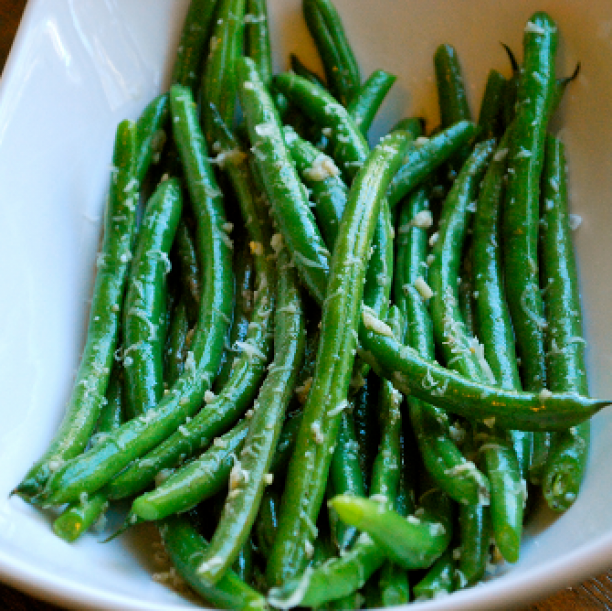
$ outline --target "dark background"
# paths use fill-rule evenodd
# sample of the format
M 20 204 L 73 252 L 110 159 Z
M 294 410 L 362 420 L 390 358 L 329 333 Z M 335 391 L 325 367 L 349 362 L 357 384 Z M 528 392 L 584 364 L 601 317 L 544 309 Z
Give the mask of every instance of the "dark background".
M 612 609 L 612 570 L 596 579 L 589 580 L 577 587 L 563 590 L 542 602 L 532 605 L 522 611 L 599 611 Z M 0 0 L 0 72 L 4 66 L 7 57 L 22 14 L 26 4 L 26 0 Z M 0 611 L 61 611 L 60 607 L 38 601 L 7 586 L 0 584 Z

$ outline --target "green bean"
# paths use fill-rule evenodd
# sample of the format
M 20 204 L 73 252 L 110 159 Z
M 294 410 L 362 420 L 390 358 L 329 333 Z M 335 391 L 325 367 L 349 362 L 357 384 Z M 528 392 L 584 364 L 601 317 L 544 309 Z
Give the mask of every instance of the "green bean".
M 166 299 L 166 277 L 169 261 L 168 254 L 172 245 L 182 209 L 182 196 L 178 179 L 169 179 L 159 185 L 147 204 L 141 225 L 128 281 L 125 300 L 123 329 L 124 337 L 123 362 L 125 373 L 126 414 L 128 419 L 142 415 L 157 404 L 163 395 L 163 337 L 162 333 Z
M 536 13 L 530 18 L 525 29 L 524 40 L 525 57 L 519 85 L 516 116 L 508 156 L 508 177 L 503 226 L 503 240 L 506 289 L 516 339 L 517 353 L 520 358 L 524 389 L 536 391 L 546 388 L 546 375 L 543 334 L 546 322 L 543 316 L 543 305 L 539 287 L 538 258 L 539 202 L 541 172 L 546 131 L 555 85 L 555 54 L 557 43 L 557 27 L 545 13 Z
M 55 472 L 45 491 L 44 500 L 50 504 L 69 502 L 79 497 L 82 492 L 90 493 L 100 488 L 133 460 L 146 453 L 166 438 L 197 411 L 218 367 L 231 309 L 232 291 L 227 279 L 230 275 L 231 258 L 221 195 L 209 165 L 203 137 L 198 125 L 195 104 L 188 88 L 174 85 L 170 92 L 174 132 L 185 170 L 198 227 L 197 241 L 204 277 L 199 321 L 194 335 L 191 354 L 187 359 L 185 371 L 156 407 L 140 417 L 126 423 L 93 448 Z
M 584 358 L 585 344 L 583 340 L 579 291 L 572 243 L 568 205 L 564 145 L 558 140 L 548 135 L 542 185 L 543 189 L 543 227 L 541 241 L 542 276 L 546 281 L 545 303 L 548 323 L 546 330 L 547 359 L 550 389 L 554 391 L 573 391 L 583 395 L 589 394 Z M 549 506 L 556 511 L 568 509 L 577 497 L 587 462 L 590 438 L 590 424 L 586 422 L 558 434 L 555 439 L 543 475 L 543 492 Z
M 123 393 L 124 389 L 124 379 L 120 364 L 115 361 L 107 389 L 106 398 L 107 402 L 103 406 L 96 427 L 96 433 L 91 441 L 94 445 L 103 436 L 119 427 L 125 419 L 125 414 L 124 397 Z
M 269 87 L 273 74 L 267 8 L 267 4 L 266 0 L 246 0 L 246 9 L 244 33 L 245 37 L 245 55 L 253 60 L 264 83 Z
M 511 65 L 512 75 L 507 81 L 504 94 L 503 112 L 503 118 L 506 129 L 510 126 L 515 117 L 516 111 L 517 92 L 520 75 L 520 68 L 517 60 L 514 54 L 507 44 L 501 43 L 507 54 Z
M 66 541 L 73 542 L 91 527 L 95 523 L 101 518 L 108 507 L 109 503 L 108 498 L 102 493 L 95 493 L 91 497 L 85 496 L 79 501 L 71 504 L 53 521 L 53 529 L 54 533 Z
M 428 230 L 432 221 L 429 209 L 429 187 L 423 186 L 414 191 L 401 205 L 398 223 L 399 245 L 397 256 L 397 271 L 394 289 L 395 301 L 403 312 L 406 319 L 411 321 L 403 335 L 417 352 L 432 362 L 435 358 L 432 322 L 425 302 L 415 286 L 419 278 L 427 282 L 426 254 L 428 247 Z M 465 469 L 462 465 L 467 461 L 452 439 L 447 414 L 442 410 L 408 396 L 409 414 L 424 465 L 438 486 L 459 503 L 477 503 L 479 499 L 488 496 L 488 479 L 477 469 Z
M 484 178 L 477 205 L 474 223 L 474 270 L 475 288 L 477 292 L 476 307 L 479 328 L 483 342 L 485 358 L 497 383 L 503 388 L 520 390 L 521 385 L 514 344 L 514 336 L 505 297 L 499 240 L 500 204 L 502 200 L 507 148 L 510 131 L 502 139 Z M 491 513 L 494 532 L 500 551 L 509 562 L 517 561 L 526 489 L 522 489 L 519 473 L 526 477 L 526 468 L 529 463 L 530 437 L 522 432 L 511 432 L 516 453 L 512 452 L 503 433 L 496 430 L 495 437 L 484 441 L 484 455 L 493 490 L 499 489 L 500 493 L 493 492 L 491 500 Z M 514 465 L 517 459 L 519 468 Z
M 488 141 L 477 145 L 455 181 L 444 203 L 440 219 L 438 237 L 432 252 L 434 258 L 429 269 L 429 280 L 431 287 L 431 310 L 435 337 L 444 354 L 449 367 L 474 381 L 496 383 L 482 354 L 483 350 L 476 338 L 468 336 L 465 321 L 458 305 L 457 285 L 461 254 L 464 244 L 470 203 L 474 201 L 487 163 L 494 150 L 494 141 Z M 480 515 L 489 511 L 482 507 L 490 503 L 488 493 L 476 503 L 461 505 L 461 527 L 463 544 L 470 552 L 466 557 L 480 560 L 481 538 L 490 536 Z M 499 459 L 498 454 L 504 449 L 499 440 L 494 444 L 487 444 L 485 453 L 490 460 Z M 505 487 L 491 489 L 500 499 L 499 506 L 505 507 Z M 507 483 L 497 467 L 494 472 L 498 476 L 496 483 Z M 467 463 L 457 468 L 475 469 L 474 463 Z M 478 571 L 470 569 L 468 580 Z M 500 459 L 494 465 L 499 468 Z M 514 503 L 514 507 L 523 505 Z M 511 464 L 506 460 L 504 465 Z
M 365 136 L 366 135 L 378 110 L 397 78 L 397 77 L 383 70 L 378 69 L 372 73 L 355 94 L 347 106 L 347 110 L 354 119 L 357 126 Z
M 296 54 L 292 53 L 290 56 L 290 65 L 291 69 L 295 74 L 308 80 L 325 89 L 325 84 L 322 79 L 313 71 L 306 67 Z
M 569 77 L 557 78 L 555 88 L 554 95 L 553 99 L 551 103 L 551 116 L 555 113 L 559 106 L 563 98 L 565 91 L 567 87 L 572 81 L 576 79 L 580 71 L 580 65 L 582 64 L 578 63 L 573 73 Z
M 438 598 L 446 594 L 450 594 L 455 588 L 455 563 L 454 563 L 451 550 L 447 549 L 436 561 L 425 575 L 413 588 L 413 592 L 416 602 Z
M 359 460 L 361 469 L 365 476 L 366 491 L 370 489 L 370 475 L 372 471 L 372 466 L 376 456 L 379 437 L 379 425 L 376 406 L 379 384 L 378 376 L 371 374 L 356 381 L 361 385 L 351 387 L 356 438 L 359 445 Z
M 238 63 L 238 76 L 240 100 L 246 120 L 258 170 L 261 176 L 279 230 L 293 255 L 301 277 L 311 293 L 318 302 L 322 302 L 326 293 L 329 264 L 329 253 L 325 247 L 308 204 L 308 198 L 291 161 L 283 139 L 280 122 L 275 107 L 260 78 L 252 61 L 243 57 Z
M 169 115 L 169 99 L 167 94 L 162 94 L 149 103 L 142 112 L 136 124 L 136 162 L 135 175 L 141 185 L 143 181 L 151 163 L 160 155 L 166 141 L 166 135 L 164 128 L 168 121 Z
M 381 605 L 387 607 L 405 604 L 410 601 L 410 590 L 408 576 L 407 572 L 400 567 L 388 561 L 380 568 L 379 584 Z
M 359 334 L 361 345 L 359 355 L 371 365 L 378 374 L 391 380 L 396 388 L 404 394 L 409 394 L 443 408 L 452 413 L 480 419 L 495 417 L 497 424 L 503 428 L 525 430 L 561 430 L 585 420 L 610 403 L 568 393 L 538 393 L 509 391 L 469 380 L 443 367 L 431 363 L 419 357 L 414 350 L 397 342 L 386 329 L 383 322 L 366 313 Z
M 277 532 L 278 522 L 278 511 L 280 503 L 280 495 L 275 489 L 268 487 L 264 492 L 257 516 L 253 528 L 253 534 L 258 547 L 264 558 L 268 556 Z
M 477 140 L 482 141 L 492 138 L 498 138 L 502 136 L 504 131 L 503 118 L 503 106 L 505 99 L 505 95 L 507 84 L 506 78 L 496 70 L 492 69 L 489 73 L 486 84 L 478 117 L 478 124 L 480 131 Z
M 197 84 L 201 69 L 201 65 L 205 55 L 207 43 L 209 39 L 216 7 L 218 3 L 216 0 L 191 0 L 181 34 L 171 79 L 172 83 L 186 86 L 194 90 Z
M 301 578 L 296 578 L 285 581 L 281 587 L 271 588 L 268 593 L 268 601 L 274 608 L 289 609 L 298 606 L 317 608 L 331 600 L 336 600 L 350 595 L 365 584 L 366 580 L 385 562 L 385 554 L 382 550 L 369 536 L 362 534 L 354 546 L 350 549 L 340 558 L 334 558 L 325 562 L 317 568 L 306 568 Z
M 441 125 L 446 128 L 462 120 L 471 121 L 471 115 L 456 49 L 448 44 L 442 44 L 436 50 L 434 57 L 434 62 L 439 100 Z
M 211 586 L 202 580 L 197 571 L 201 558 L 208 546 L 206 542 L 189 523 L 185 517 L 179 516 L 171 516 L 162 521 L 160 525 L 160 531 L 166 550 L 178 572 L 193 589 L 207 601 L 219 608 L 238 610 L 266 610 L 267 606 L 264 597 L 245 583 L 230 570 L 216 585 Z
M 220 0 L 215 15 L 216 22 L 214 26 L 211 38 L 210 52 L 205 64 L 201 85 L 202 95 L 201 107 L 203 130 L 210 148 L 216 140 L 216 122 L 212 113 L 212 107 L 220 114 L 224 122 L 231 128 L 233 124 L 237 86 L 235 61 L 243 54 L 245 4 L 246 0 Z
M 356 328 L 359 303 L 362 295 L 362 284 L 365 273 L 365 254 L 369 248 L 382 195 L 386 189 L 387 182 L 396 170 L 409 143 L 408 139 L 403 133 L 383 139 L 353 183 L 334 250 L 326 300 L 323 305 L 320 342 L 314 379 L 307 401 L 294 455 L 289 465 L 288 477 L 294 484 L 285 490 L 279 521 L 279 532 L 269 559 L 267 570 L 269 584 L 277 584 L 294 575 L 303 567 L 305 559 L 303 542 L 313 539 L 309 524 L 314 524 L 322 502 L 331 455 L 329 450 L 335 446 L 340 413 L 347 405 L 346 399 L 357 341 Z
M 303 0 L 303 7 L 304 16 L 309 30 L 314 40 L 322 60 L 328 85 L 333 96 L 345 106 L 352 100 L 360 85 L 360 75 L 358 65 L 348 40 L 338 12 L 330 0 Z
M 434 62 L 439 102 L 441 127 L 447 128 L 461 121 L 471 121 L 471 116 L 460 65 L 455 48 L 448 44 L 442 44 L 437 49 L 434 56 Z M 451 157 L 451 166 L 454 172 L 458 172 L 470 153 L 470 146 L 466 143 Z
M 182 288 L 181 292 L 184 297 L 189 316 L 189 323 L 194 325 L 197 318 L 199 308 L 201 289 L 201 284 L 200 280 L 201 276 L 194 242 L 187 224 L 182 220 L 177 227 L 173 249 L 171 255 L 171 260 L 177 261 L 180 272 L 180 283 Z
M 252 583 L 255 566 L 255 557 L 254 559 L 255 552 L 254 545 L 250 537 L 241 549 L 232 567 L 232 569 L 240 579 L 246 583 Z
M 354 497 L 337 496 L 330 503 L 343 520 L 368 533 L 390 558 L 405 569 L 427 568 L 447 547 L 450 540 L 450 524 L 429 521 L 423 517 L 408 521 L 395 512 L 386 509 L 384 505 L 373 500 Z
M 407 117 L 397 122 L 389 131 L 391 132 L 401 130 L 406 131 L 412 134 L 415 139 L 416 139 L 422 136 L 424 131 L 425 125 L 425 120 L 420 117 Z
M 489 557 L 489 545 L 491 533 L 491 520 L 489 507 L 481 504 L 474 505 L 459 505 L 459 520 L 462 544 L 456 575 L 458 580 L 457 587 L 460 588 L 477 583 L 484 575 Z
M 391 506 L 395 506 L 395 499 L 398 489 L 401 470 L 400 445 L 400 435 L 402 428 L 402 421 L 400 407 L 403 397 L 393 388 L 392 384 L 385 380 L 381 380 L 378 398 L 378 411 L 381 435 L 378 450 L 372 468 L 372 479 L 378 483 L 378 489 L 376 494 L 382 497 L 386 497 Z M 394 305 L 390 311 L 388 321 L 389 326 L 395 334 L 399 334 L 402 323 L 400 310 Z
M 302 416 L 302 412 L 295 412 L 288 416 L 283 426 L 272 462 L 270 469 L 271 473 L 276 474 L 281 473 L 286 467 L 295 446 L 297 435 L 301 422 Z
M 361 497 L 365 496 L 365 489 L 364 474 L 361 470 L 359 462 L 359 445 L 357 441 L 352 411 L 350 409 L 342 411 L 338 434 L 338 439 L 331 462 L 328 485 L 333 490 L 333 494 L 350 494 Z M 343 550 L 347 549 L 355 539 L 357 534 L 356 529 L 339 522 L 332 531 L 332 538 L 338 549 Z
M 277 291 L 277 308 L 275 318 L 275 350 L 274 359 L 255 403 L 244 448 L 235 463 L 230 476 L 229 493 L 219 522 L 198 571 L 204 580 L 215 583 L 224 575 L 248 537 L 258 511 L 275 448 L 279 438 L 286 408 L 292 395 L 294 385 L 304 354 L 304 314 L 295 272 L 290 265 L 289 253 L 283 247 L 276 255 L 279 269 Z
M 105 217 L 104 241 L 97 260 L 98 269 L 93 295 L 86 341 L 71 395 L 59 428 L 45 453 L 30 469 L 15 491 L 26 500 L 33 501 L 42 491 L 49 478 L 60 469 L 64 463 L 82 452 L 93 431 L 105 396 L 117 342 L 118 330 L 121 318 L 121 306 L 135 232 L 138 183 L 136 176 L 136 127 L 133 123 L 126 121 L 119 124 L 117 129 L 108 207 Z
M 248 327 L 252 318 L 254 307 L 254 287 L 255 277 L 254 260 L 249 241 L 239 234 L 234 239 L 234 250 L 233 265 L 235 280 L 235 286 L 234 307 L 231 326 L 229 331 L 228 340 L 224 353 L 221 364 L 213 385 L 213 390 L 217 395 L 223 389 L 230 379 L 239 345 L 247 339 Z
M 165 354 L 164 381 L 165 385 L 170 386 L 179 378 L 183 371 L 186 358 L 190 348 L 192 335 L 190 331 L 186 305 L 184 299 L 180 298 L 173 308 L 173 313 L 168 330 Z
M 386 557 L 384 552 L 368 535 L 362 534 L 351 548 L 345 551 L 340 558 L 330 558 L 313 570 L 309 566 L 301 578 L 288 579 L 281 587 L 271 589 L 268 596 L 269 601 L 274 607 L 287 608 L 299 605 L 317 607 L 330 601 L 341 600 L 359 590 L 373 574 L 384 564 Z M 379 468 L 373 474 L 371 489 L 373 495 L 394 496 L 393 483 L 397 481 L 396 475 L 390 470 Z M 386 466 L 383 458 L 378 461 L 381 467 Z M 320 539 L 315 539 L 315 554 L 317 544 Z M 388 500 L 387 505 L 392 505 Z
M 151 491 L 137 497 L 133 502 L 127 521 L 128 525 L 137 521 L 159 520 L 173 514 L 187 511 L 203 500 L 212 497 L 226 487 L 236 455 L 243 446 L 248 430 L 248 420 L 243 420 L 227 433 L 217 438 L 211 447 L 198 458 L 188 463 L 172 473 Z
M 461 121 L 432 136 L 428 140 L 418 144 L 410 153 L 407 160 L 394 177 L 387 193 L 387 197 L 392 208 L 408 193 L 427 178 L 457 151 L 461 149 L 469 140 L 477 134 L 477 127 L 472 123 L 465 121 Z

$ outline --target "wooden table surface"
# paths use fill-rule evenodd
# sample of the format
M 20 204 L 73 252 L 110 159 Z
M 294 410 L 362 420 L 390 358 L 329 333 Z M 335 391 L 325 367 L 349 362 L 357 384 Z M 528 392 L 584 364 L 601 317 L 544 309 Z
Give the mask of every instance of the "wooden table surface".
M 574 587 L 563 590 L 543 601 L 535 603 L 522 611 L 599 611 L 612 609 L 612 569 L 605 574 Z M 27 0 L 0 0 L 0 73 L 3 67 Z M 8 586 L 0 584 L 0 611 L 60 611 L 61 608 L 35 599 Z

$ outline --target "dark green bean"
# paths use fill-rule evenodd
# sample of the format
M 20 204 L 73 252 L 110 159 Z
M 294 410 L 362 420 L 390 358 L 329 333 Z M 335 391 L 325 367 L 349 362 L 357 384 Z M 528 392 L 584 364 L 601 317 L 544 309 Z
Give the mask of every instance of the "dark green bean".
M 530 18 L 525 29 L 524 40 L 525 57 L 519 85 L 516 115 L 508 156 L 508 177 L 503 225 L 503 239 L 506 291 L 516 338 L 517 353 L 521 360 L 521 370 L 524 388 L 534 391 L 541 391 L 546 386 L 546 374 L 543 336 L 546 325 L 543 304 L 539 288 L 538 255 L 539 207 L 540 180 L 546 131 L 555 85 L 555 55 L 557 43 L 557 27 L 545 13 L 536 13 Z
M 172 74 L 172 83 L 187 86 L 194 90 L 198 82 L 202 62 L 206 54 L 207 45 L 212 27 L 212 22 L 218 2 L 214 0 L 191 0 L 182 30 Z
M 446 594 L 450 594 L 455 588 L 455 563 L 454 563 L 451 550 L 447 549 L 436 561 L 425 575 L 413 588 L 413 592 L 416 602 L 438 598 Z
M 255 278 L 254 260 L 249 241 L 242 236 L 234 236 L 234 250 L 233 265 L 235 280 L 234 308 L 230 330 L 221 365 L 214 382 L 213 390 L 216 394 L 220 393 L 230 379 L 236 356 L 239 351 L 237 346 L 246 341 L 248 333 L 248 327 L 253 317 Z
M 360 75 L 358 65 L 347 38 L 343 25 L 336 9 L 330 0 L 303 0 L 303 11 L 307 26 L 314 40 L 322 60 L 328 85 L 333 96 L 345 106 L 352 100 L 360 85 Z
M 564 145 L 558 140 L 548 135 L 542 185 L 543 207 L 543 225 L 541 243 L 542 276 L 546 281 L 545 302 L 548 324 L 546 332 L 547 359 L 550 390 L 555 391 L 573 391 L 583 395 L 589 394 L 584 357 L 585 343 L 582 337 L 581 309 L 569 217 Z M 577 497 L 587 462 L 590 438 L 590 423 L 586 422 L 558 434 L 554 440 L 543 474 L 542 488 L 548 504 L 554 510 L 561 511 L 569 508 Z
M 177 261 L 180 272 L 180 283 L 182 288 L 181 293 L 183 295 L 189 316 L 189 324 L 195 324 L 199 309 L 201 290 L 201 272 L 199 267 L 195 245 L 188 226 L 184 221 L 181 221 L 178 226 L 171 255 L 171 261 Z
M 352 411 L 350 409 L 342 411 L 338 434 L 338 439 L 330 466 L 328 486 L 331 486 L 334 495 L 341 494 L 350 494 L 361 497 L 365 496 L 365 489 L 364 474 L 361 470 L 359 460 L 359 445 L 357 441 Z M 345 550 L 352 544 L 357 534 L 356 530 L 340 521 L 333 530 L 332 535 L 334 542 L 339 550 Z
M 477 140 L 482 141 L 492 138 L 498 138 L 502 136 L 504 132 L 503 115 L 503 108 L 507 84 L 506 78 L 496 70 L 492 69 L 489 73 L 483 96 L 478 118 L 478 124 L 480 131 Z
M 374 118 L 389 91 L 398 77 L 383 70 L 378 69 L 372 73 L 355 94 L 347 106 L 347 110 L 354 119 L 357 126 L 361 131 L 366 136 Z
M 216 139 L 216 122 L 212 112 L 212 108 L 216 109 L 226 124 L 231 128 L 233 124 L 237 88 L 235 61 L 243 54 L 244 21 L 246 0 L 220 0 L 215 15 L 216 20 L 211 37 L 210 51 L 204 67 L 201 86 L 202 94 L 201 106 L 203 130 L 211 150 Z
M 366 313 L 359 334 L 361 345 L 360 356 L 373 367 L 378 374 L 391 380 L 396 388 L 405 394 L 409 394 L 457 414 L 480 419 L 495 417 L 496 423 L 504 428 L 524 430 L 561 430 L 585 420 L 610 403 L 605 401 L 599 401 L 569 393 L 539 393 L 509 391 L 475 382 L 419 357 L 414 350 L 397 342 L 385 328 L 386 324 Z
M 442 44 L 437 49 L 434 56 L 434 62 L 439 102 L 441 127 L 447 128 L 461 121 L 471 121 L 472 117 L 468 102 L 460 65 L 457 53 L 454 47 L 448 44 Z M 451 157 L 450 164 L 453 171 L 457 173 L 471 152 L 469 144 L 465 144 Z
M 306 67 L 296 54 L 291 53 L 290 56 L 290 66 L 292 71 L 296 74 L 310 81 L 323 88 L 325 88 L 325 84 L 322 79 L 313 71 Z
M 490 507 L 480 504 L 474 505 L 459 505 L 459 521 L 462 545 L 456 575 L 458 581 L 456 585 L 460 588 L 477 583 L 484 575 L 489 557 L 489 544 L 492 531 L 491 526 Z
M 189 328 L 189 324 L 186 305 L 182 297 L 174 306 L 168 332 L 165 353 L 164 384 L 169 387 L 179 378 L 183 371 L 186 358 L 190 348 L 192 334 Z
M 466 121 L 461 121 L 432 136 L 428 140 L 419 142 L 415 148 L 409 153 L 407 160 L 394 177 L 387 193 L 387 197 L 392 208 L 409 192 L 425 180 L 457 151 L 479 132 L 474 124 Z

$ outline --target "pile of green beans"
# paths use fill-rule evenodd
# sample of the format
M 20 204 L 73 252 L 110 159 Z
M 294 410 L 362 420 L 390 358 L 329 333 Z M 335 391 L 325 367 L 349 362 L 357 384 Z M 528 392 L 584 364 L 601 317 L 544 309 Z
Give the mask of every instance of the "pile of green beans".
M 191 0 L 168 92 L 151 101 L 136 124 L 125 120 L 117 129 L 105 226 L 85 348 L 63 421 L 48 449 L 13 490 L 24 501 L 55 512 L 54 532 L 72 542 L 93 526 L 116 500 L 128 498 L 131 508 L 114 537 L 144 521 L 154 521 L 175 571 L 209 604 L 228 609 L 381 607 L 434 598 L 478 583 L 498 556 L 511 563 L 518 561 L 524 516 L 537 485 L 552 510 L 565 511 L 576 500 L 587 462 L 590 437 L 589 418 L 609 403 L 588 397 L 579 297 L 571 235 L 564 146 L 550 131 L 549 120 L 573 77 L 558 79 L 554 70 L 558 31 L 548 14 L 536 12 L 525 25 L 523 66 L 514 60 L 511 76 L 491 69 L 475 125 L 456 49 L 442 43 L 433 55 L 442 124 L 428 131 L 419 117 L 407 117 L 371 148 L 367 132 L 396 77 L 380 68 L 363 81 L 348 35 L 331 0 L 303 0 L 304 17 L 322 61 L 325 79 L 291 55 L 292 73 L 273 74 L 266 0 Z

